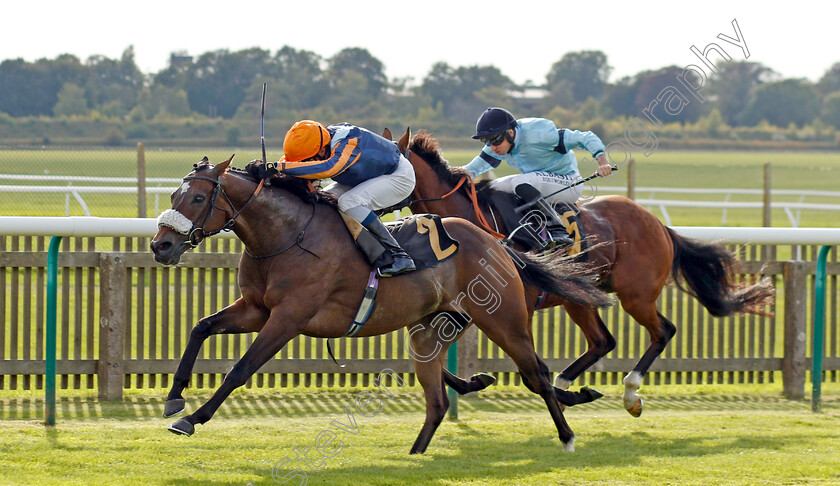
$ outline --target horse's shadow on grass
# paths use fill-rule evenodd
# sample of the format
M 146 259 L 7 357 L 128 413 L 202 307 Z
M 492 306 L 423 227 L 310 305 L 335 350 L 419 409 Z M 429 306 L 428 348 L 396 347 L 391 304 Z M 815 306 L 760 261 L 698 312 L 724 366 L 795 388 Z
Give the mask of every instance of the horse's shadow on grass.
M 332 464 L 320 471 L 309 471 L 301 464 L 290 464 L 287 469 L 276 471 L 278 478 L 285 478 L 292 485 L 302 478 L 291 474 L 295 467 L 306 474 L 307 480 L 299 484 L 365 484 L 388 485 L 423 484 L 477 484 L 488 478 L 506 484 L 522 483 L 530 476 L 552 474 L 562 477 L 573 471 L 578 476 L 582 467 L 592 470 L 622 467 L 638 467 L 648 457 L 697 458 L 729 453 L 735 450 L 782 448 L 794 437 L 776 436 L 771 446 L 759 438 L 745 437 L 723 441 L 712 434 L 695 435 L 689 438 L 662 439 L 654 433 L 637 433 L 632 436 L 613 437 L 608 433 L 601 433 L 584 441 L 575 453 L 564 453 L 558 438 L 549 438 L 548 434 L 522 441 L 497 442 L 488 448 L 493 439 L 470 426 L 459 425 L 459 436 L 445 438 L 436 448 L 434 443 L 423 457 L 408 455 L 409 444 L 405 445 L 404 451 L 388 451 L 387 466 L 375 466 L 364 460 L 338 465 Z M 272 479 L 270 469 L 249 469 L 245 466 L 236 469 L 265 477 L 265 484 L 276 484 Z M 184 484 L 180 479 L 172 484 Z

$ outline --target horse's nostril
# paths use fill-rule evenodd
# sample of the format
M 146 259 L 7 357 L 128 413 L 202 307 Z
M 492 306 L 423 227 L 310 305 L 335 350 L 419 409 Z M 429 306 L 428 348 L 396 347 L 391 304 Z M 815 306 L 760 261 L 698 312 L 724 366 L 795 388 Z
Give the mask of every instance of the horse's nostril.
M 171 243 L 167 242 L 159 242 L 155 244 L 152 244 L 152 248 L 153 252 L 158 253 L 164 253 L 168 251 L 171 247 Z

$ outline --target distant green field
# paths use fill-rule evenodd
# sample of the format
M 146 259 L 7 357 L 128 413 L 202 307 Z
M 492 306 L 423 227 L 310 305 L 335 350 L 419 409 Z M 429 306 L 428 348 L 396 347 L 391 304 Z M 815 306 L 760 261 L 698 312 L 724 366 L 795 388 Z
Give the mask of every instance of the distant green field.
M 636 187 L 714 188 L 763 189 L 764 180 L 764 163 L 769 162 L 772 168 L 772 185 L 774 189 L 840 191 L 840 153 L 783 152 L 672 152 L 660 151 L 647 158 L 640 154 L 635 157 Z M 15 150 L 0 152 L 0 174 L 11 174 L 116 177 L 137 177 L 137 153 L 132 150 Z M 235 152 L 234 166 L 242 167 L 260 154 L 254 149 L 243 150 L 214 148 L 207 150 L 174 151 L 146 149 L 145 155 L 147 178 L 180 178 L 190 170 L 192 165 L 206 155 L 213 161 L 223 160 Z M 63 194 L 40 194 L 0 192 L 0 215 L 83 215 L 82 205 L 74 198 Z M 81 193 L 93 216 L 136 216 L 136 197 L 132 194 L 116 195 Z M 722 209 L 667 208 L 673 225 L 720 225 L 724 222 Z M 795 214 L 799 219 L 799 226 L 840 227 L 840 215 L 835 212 L 805 210 Z M 761 225 L 761 210 L 748 209 L 727 210 L 725 224 L 729 226 Z M 672 194 L 637 191 L 637 198 L 724 201 L 727 195 Z M 157 196 L 149 195 L 147 202 L 149 216 L 168 207 L 168 191 L 175 188 L 175 183 L 149 183 L 148 188 L 163 187 L 165 192 Z M 774 195 L 774 201 L 840 204 L 839 197 L 816 196 Z M 604 188 L 626 188 L 627 170 L 623 168 L 605 180 L 598 180 L 600 193 L 604 193 Z M 444 146 L 444 154 L 453 166 L 466 164 L 477 152 L 457 151 L 447 152 Z M 773 226 L 791 226 L 788 216 L 780 209 L 772 213 Z M 40 184 L 46 185 L 101 186 L 101 183 L 48 181 Z M 580 157 L 581 174 L 587 175 L 595 171 L 594 162 Z M 760 196 L 732 195 L 728 201 L 761 201 Z M 513 169 L 504 165 L 495 171 L 496 177 L 513 173 Z M 19 185 L 37 183 L 0 179 L 0 185 Z M 278 159 L 282 152 L 274 150 L 268 153 L 268 159 Z M 663 217 L 658 208 L 650 208 L 658 216 Z

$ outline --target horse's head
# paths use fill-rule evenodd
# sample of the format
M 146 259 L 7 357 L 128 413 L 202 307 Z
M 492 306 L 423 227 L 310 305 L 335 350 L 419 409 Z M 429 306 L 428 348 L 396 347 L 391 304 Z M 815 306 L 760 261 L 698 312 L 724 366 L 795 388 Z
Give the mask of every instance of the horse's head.
M 177 264 L 185 251 L 196 246 L 206 237 L 216 234 L 231 225 L 233 220 L 230 215 L 233 211 L 230 201 L 221 186 L 223 176 L 233 157 L 216 165 L 211 164 L 206 156 L 184 179 L 180 187 L 171 194 L 172 208 L 163 212 L 158 219 L 158 232 L 152 240 L 150 246 L 157 262 L 169 265 Z M 220 193 L 225 197 L 219 198 Z

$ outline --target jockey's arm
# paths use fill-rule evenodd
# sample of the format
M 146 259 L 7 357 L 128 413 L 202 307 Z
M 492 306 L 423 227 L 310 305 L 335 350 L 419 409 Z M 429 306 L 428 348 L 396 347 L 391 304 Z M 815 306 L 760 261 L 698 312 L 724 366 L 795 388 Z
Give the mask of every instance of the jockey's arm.
M 279 170 L 284 173 L 290 175 L 310 179 L 321 179 L 330 178 L 341 173 L 356 162 L 359 159 L 361 152 L 358 145 L 358 139 L 354 137 L 342 139 L 334 149 L 330 157 L 325 160 L 315 160 L 296 162 L 284 162 L 280 165 Z
M 605 155 L 605 146 L 599 137 L 591 131 L 582 132 L 577 130 L 564 129 L 560 130 L 561 142 L 567 151 L 575 149 L 584 149 L 588 151 L 598 163 L 597 173 L 601 176 L 606 176 L 610 174 L 612 170 L 610 165 Z
M 472 160 L 471 162 L 464 166 L 462 166 L 468 173 L 473 178 L 499 166 L 502 160 L 493 155 L 487 146 L 485 146 L 481 153 Z

